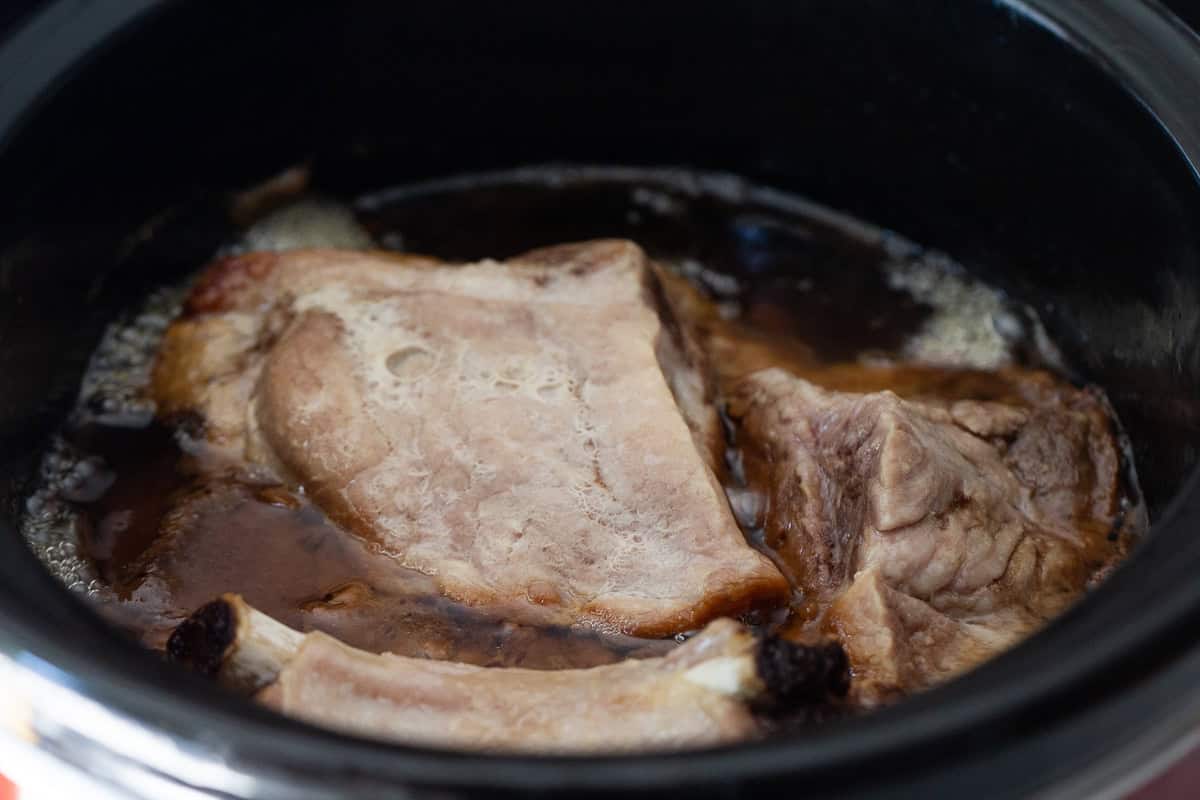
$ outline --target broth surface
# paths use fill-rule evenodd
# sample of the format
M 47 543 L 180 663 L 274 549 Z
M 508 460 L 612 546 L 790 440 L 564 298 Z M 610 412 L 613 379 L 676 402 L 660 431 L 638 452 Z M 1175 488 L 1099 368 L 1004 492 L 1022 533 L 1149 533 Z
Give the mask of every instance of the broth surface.
M 681 171 L 555 167 L 451 179 L 376 192 L 344 204 L 303 198 L 261 216 L 243 200 L 234 208 L 239 219 L 259 217 L 244 231 L 231 225 L 227 250 L 282 249 L 296 245 L 378 246 L 459 261 L 508 257 L 539 246 L 603 237 L 631 238 L 714 301 L 721 321 L 750 345 L 738 351 L 747 363 L 718 369 L 782 365 L 833 388 L 990 399 L 1005 391 L 990 370 L 1012 365 L 1063 368 L 1033 312 L 973 278 L 948 258 L 800 199 L 725 176 Z M 52 447 L 25 519 L 26 538 L 62 579 L 93 597 L 100 612 L 153 648 L 161 648 L 171 629 L 197 607 L 224 592 L 237 592 L 262 611 L 299 630 L 323 630 L 358 648 L 481 664 L 549 668 L 588 666 L 666 652 L 675 641 L 649 641 L 582 630 L 519 626 L 440 598 L 427 577 L 415 572 L 401 579 L 374 569 L 371 545 L 331 523 L 307 498 L 247 469 L 211 474 L 204 449 L 187 431 L 162 428 L 142 394 L 162 332 L 177 310 L 185 288 L 164 288 L 153 294 L 139 311 L 109 329 L 85 378 L 78 408 Z M 730 441 L 728 493 L 735 513 L 753 503 L 740 479 L 736 442 Z M 799 594 L 790 609 L 750 623 L 800 629 L 812 618 Z M 1096 563 L 1112 561 L 1129 543 L 1117 536 Z M 770 555 L 760 532 L 744 524 L 747 540 Z

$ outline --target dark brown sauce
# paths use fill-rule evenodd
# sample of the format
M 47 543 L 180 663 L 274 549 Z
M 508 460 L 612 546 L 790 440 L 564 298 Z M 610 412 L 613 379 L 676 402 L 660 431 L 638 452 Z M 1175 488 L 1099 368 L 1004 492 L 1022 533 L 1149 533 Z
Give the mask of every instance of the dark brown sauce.
M 889 285 L 883 265 L 894 260 L 920 258 L 917 248 L 826 211 L 728 178 L 672 171 L 583 169 L 555 175 L 552 170 L 528 170 L 469 179 L 442 181 L 373 194 L 358 201 L 360 219 L 379 241 L 400 243 L 404 249 L 452 260 L 503 258 L 549 244 L 597 238 L 628 238 L 641 244 L 651 256 L 681 265 L 703 291 L 719 299 L 736 301 L 742 320 L 763 335 L 801 342 L 831 360 L 849 360 L 865 351 L 896 352 L 930 315 L 932 308 Z M 862 313 L 846 314 L 846 308 L 858 308 Z
M 196 467 L 195 459 L 180 451 L 170 430 L 156 426 L 138 431 L 92 427 L 77 431 L 75 438 L 116 470 L 118 478 L 97 502 L 80 504 L 85 522 L 81 544 L 115 594 L 102 607 L 107 616 L 158 649 L 172 629 L 187 614 L 222 593 L 237 592 L 257 608 L 299 630 L 322 630 L 358 648 L 480 664 L 556 668 L 607 663 L 623 657 L 657 654 L 669 646 L 635 639 L 511 624 L 441 599 L 429 577 L 396 566 L 390 558 L 373 554 L 364 540 L 339 528 L 305 498 L 279 485 L 259 485 L 234 476 L 212 478 Z
M 917 248 L 822 210 L 741 185 L 689 181 L 663 173 L 617 171 L 555 178 L 548 172 L 441 182 L 362 198 L 356 207 L 360 221 L 383 244 L 454 260 L 501 258 L 547 244 L 609 236 L 632 238 L 656 258 L 671 261 L 714 302 L 729 304 L 749 346 L 721 369 L 735 372 L 779 363 L 832 388 L 860 391 L 887 387 L 900 393 L 1002 399 L 1007 385 L 987 371 L 931 368 L 864 368 L 858 359 L 894 357 L 935 311 L 933 307 L 890 285 L 885 267 L 923 258 Z M 356 647 L 479 664 L 555 668 L 601 664 L 630 656 L 660 654 L 674 643 L 607 636 L 588 631 L 514 625 L 438 597 L 431 580 L 372 553 L 369 544 L 336 526 L 304 496 L 231 474 L 212 479 L 178 443 L 176 432 L 155 424 L 145 428 L 107 427 L 85 414 L 82 423 L 63 434 L 75 448 L 104 462 L 104 487 L 71 500 L 83 515 L 81 542 L 100 579 L 114 590 L 100 595 L 101 612 L 153 647 L 161 647 L 169 631 L 186 615 L 223 592 L 241 593 L 252 605 L 300 630 L 323 630 Z M 801 597 L 792 613 L 802 621 L 807 613 Z M 747 530 L 749 541 L 762 548 L 762 536 Z M 751 622 L 779 624 L 779 615 Z

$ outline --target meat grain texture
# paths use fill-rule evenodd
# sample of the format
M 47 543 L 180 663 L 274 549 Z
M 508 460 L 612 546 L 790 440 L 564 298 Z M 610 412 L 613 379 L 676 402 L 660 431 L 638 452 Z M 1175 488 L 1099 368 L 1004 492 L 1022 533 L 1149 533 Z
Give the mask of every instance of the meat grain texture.
M 993 377 L 1008 383 L 1007 402 L 929 396 L 909 401 L 890 391 L 832 392 L 777 368 L 754 373 L 732 394 L 730 412 L 740 423 L 748 481 L 767 498 L 758 521 L 793 582 L 805 593 L 809 633 L 836 634 L 845 645 L 855 670 L 854 697 L 866 706 L 927 687 L 958 674 L 1015 643 L 1071 604 L 1093 579 L 1123 554 L 1125 530 L 1138 527 L 1126 510 L 1113 425 L 1102 399 L 1088 390 L 1077 390 L 1041 373 L 1010 369 Z

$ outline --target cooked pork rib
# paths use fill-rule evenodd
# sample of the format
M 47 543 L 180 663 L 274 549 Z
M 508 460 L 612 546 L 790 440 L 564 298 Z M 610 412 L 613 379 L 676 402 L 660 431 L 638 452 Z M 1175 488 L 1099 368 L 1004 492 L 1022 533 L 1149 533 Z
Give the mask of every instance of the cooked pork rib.
M 1012 374 L 1015 403 L 906 401 L 887 391 L 862 394 L 828 391 L 776 368 L 752 374 L 731 397 L 730 413 L 739 423 L 748 482 L 768 497 L 760 520 L 769 546 L 775 550 L 825 628 L 839 632 L 855 667 L 855 693 L 866 703 L 926 686 L 962 671 L 1005 648 L 1067 606 L 1122 545 L 1108 541 L 1122 517 L 1118 451 L 1102 400 L 1035 373 Z
M 668 656 L 583 669 L 548 671 L 482 667 L 358 651 L 320 633 L 301 634 L 248 607 L 238 596 L 228 595 L 198 611 L 176 631 L 168 648 L 173 657 L 219 676 L 226 683 L 248 691 L 270 684 L 259 696 L 265 703 L 287 714 L 341 730 L 413 743 L 472 749 L 559 752 L 619 751 L 700 746 L 747 738 L 758 730 L 751 706 L 767 701 L 812 704 L 846 692 L 846 661 L 837 645 L 811 648 L 755 638 L 746 628 L 728 619 L 717 620 Z M 788 647 L 791 659 L 770 651 Z
M 719 431 L 696 348 L 676 323 L 643 252 L 629 242 L 603 241 L 545 249 L 512 260 L 453 266 L 422 258 L 331 250 L 251 254 L 220 261 L 201 276 L 183 315 L 169 330 L 155 370 L 154 391 L 162 414 L 198 413 L 210 443 L 304 488 L 328 513 L 403 566 L 433 575 L 443 593 L 467 604 L 500 606 L 514 619 L 588 625 L 650 637 L 699 627 L 717 616 L 785 602 L 788 585 L 773 565 L 744 542 L 713 471 Z

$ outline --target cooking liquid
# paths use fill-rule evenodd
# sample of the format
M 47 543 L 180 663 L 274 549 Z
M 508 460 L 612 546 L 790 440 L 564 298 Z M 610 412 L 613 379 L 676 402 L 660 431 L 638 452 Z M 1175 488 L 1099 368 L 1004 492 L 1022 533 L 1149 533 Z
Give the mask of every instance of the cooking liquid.
M 629 237 L 713 299 L 720 316 L 753 343 L 753 366 L 802 365 L 822 371 L 843 388 L 892 388 L 902 394 L 933 392 L 982 398 L 1000 390 L 985 370 L 1013 363 L 1055 364 L 1055 355 L 1033 315 L 938 255 L 804 201 L 724 176 L 654 170 L 545 168 L 435 182 L 372 194 L 352 204 L 358 225 L 347 241 L 361 244 L 364 230 L 381 246 L 459 261 L 507 257 L 535 247 L 598 237 Z M 481 664 L 549 668 L 580 667 L 663 653 L 675 642 L 642 640 L 584 630 L 521 626 L 439 597 L 430 578 L 381 564 L 367 543 L 335 526 L 301 494 L 245 471 L 211 474 L 200 442 L 154 421 L 142 391 L 163 329 L 182 293 L 167 291 L 152 298 L 147 311 L 109 332 L 85 380 L 79 406 L 44 466 L 44 484 L 30 500 L 25 532 L 36 550 L 55 554 L 55 568 L 89 592 L 104 615 L 154 648 L 161 648 L 171 629 L 196 608 L 225 592 L 239 592 L 253 605 L 296 629 L 324 631 L 358 648 Z M 730 446 L 728 492 L 751 543 L 764 548 L 739 477 L 736 448 Z M 288 245 L 287 223 L 277 215 L 266 221 L 267 239 L 232 232 L 230 249 Z M 914 359 L 952 367 L 874 371 L 865 364 Z M 313 208 L 294 216 L 311 245 Z M 748 621 L 773 626 L 787 623 L 788 610 Z M 811 613 L 797 594 L 792 626 Z M 345 207 L 326 206 L 338 216 L 333 227 L 349 225 Z

